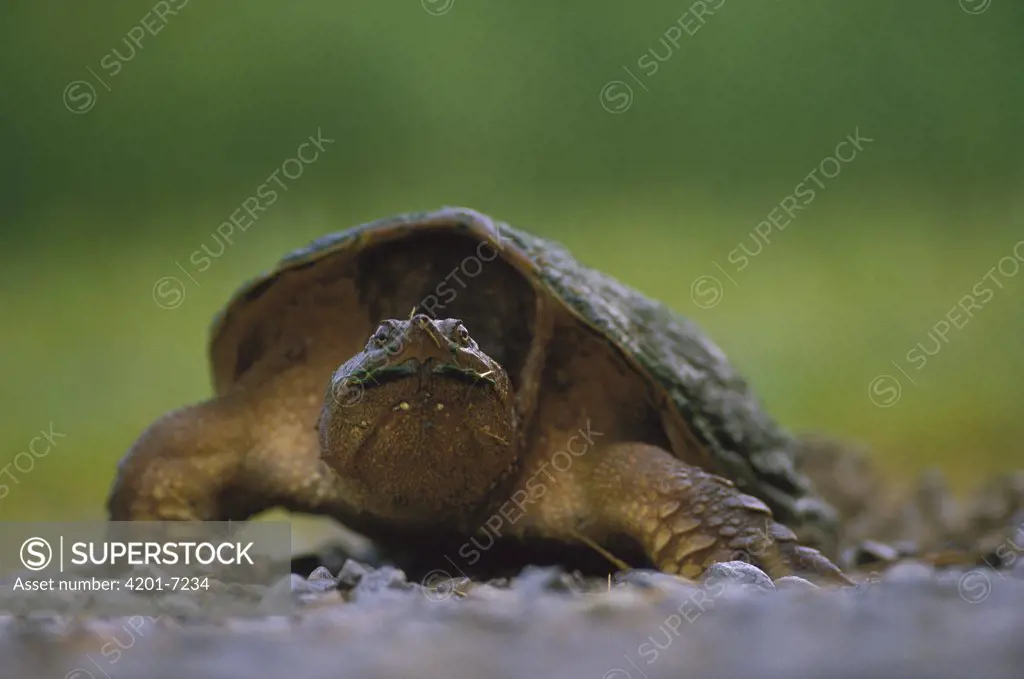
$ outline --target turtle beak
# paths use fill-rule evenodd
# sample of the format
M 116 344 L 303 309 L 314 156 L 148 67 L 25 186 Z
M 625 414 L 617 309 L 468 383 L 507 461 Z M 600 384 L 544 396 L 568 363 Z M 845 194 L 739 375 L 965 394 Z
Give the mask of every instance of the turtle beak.
M 411 331 L 413 334 L 418 329 L 427 335 L 437 348 L 445 351 L 449 343 L 447 339 L 442 334 L 440 330 L 430 318 L 423 314 L 417 314 L 412 317 L 411 322 L 412 326 Z

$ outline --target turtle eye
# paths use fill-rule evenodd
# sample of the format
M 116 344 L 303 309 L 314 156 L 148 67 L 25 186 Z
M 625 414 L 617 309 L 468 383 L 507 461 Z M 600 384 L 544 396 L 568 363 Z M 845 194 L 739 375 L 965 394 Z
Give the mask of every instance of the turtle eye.
M 464 325 L 460 324 L 455 329 L 454 335 L 458 342 L 463 346 L 469 346 L 471 342 L 471 338 L 467 329 Z
M 386 326 L 380 325 L 370 340 L 377 346 L 380 347 L 384 347 L 390 339 L 390 334 Z

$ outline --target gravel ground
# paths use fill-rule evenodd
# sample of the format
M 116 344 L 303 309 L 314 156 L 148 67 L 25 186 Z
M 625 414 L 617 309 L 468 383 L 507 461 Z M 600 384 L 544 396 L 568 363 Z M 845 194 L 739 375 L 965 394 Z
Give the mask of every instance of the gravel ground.
M 307 579 L 295 575 L 265 595 L 292 597 L 298 604 L 294 615 L 212 622 L 137 617 L 108 620 L 5 620 L 0 644 L 0 677 L 90 679 L 236 677 L 240 679 L 433 676 L 451 678 L 564 676 L 590 679 L 725 678 L 867 677 L 1020 678 L 1024 670 L 1024 567 L 1008 571 L 938 570 L 919 562 L 901 562 L 876 581 L 845 589 L 820 589 L 794 578 L 774 583 L 747 564 L 722 565 L 698 583 L 644 570 L 620 574 L 614 582 L 573 577 L 555 568 L 529 568 L 515 578 L 492 585 L 455 581 L 430 590 L 406 582 L 404 572 L 387 566 L 376 569 L 347 561 L 340 581 L 323 569 Z

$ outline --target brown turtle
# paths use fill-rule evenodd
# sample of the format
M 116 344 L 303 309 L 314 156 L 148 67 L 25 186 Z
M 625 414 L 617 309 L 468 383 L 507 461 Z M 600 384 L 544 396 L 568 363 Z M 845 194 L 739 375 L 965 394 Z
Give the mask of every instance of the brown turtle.
M 688 320 L 602 273 L 584 267 L 559 245 L 493 221 L 473 210 L 455 208 L 376 221 L 325 237 L 284 258 L 275 270 L 242 287 L 215 322 L 209 347 L 216 397 L 163 416 L 145 431 L 123 459 L 107 504 L 113 520 L 175 519 L 242 520 L 270 507 L 327 515 L 376 540 L 439 552 L 470 567 L 495 540 L 518 548 L 543 543 L 567 550 L 584 545 L 614 560 L 646 561 L 665 571 L 696 577 L 710 562 L 745 558 L 775 577 L 795 573 L 843 583 L 845 577 L 819 552 L 800 545 L 794 532 L 771 518 L 827 535 L 830 512 L 791 465 L 792 441 L 762 409 L 720 350 Z

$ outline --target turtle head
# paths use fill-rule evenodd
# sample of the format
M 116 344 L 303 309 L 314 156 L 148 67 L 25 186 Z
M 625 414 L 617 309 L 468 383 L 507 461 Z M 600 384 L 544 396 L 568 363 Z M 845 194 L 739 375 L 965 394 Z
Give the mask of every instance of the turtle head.
M 390 521 L 417 523 L 464 517 L 487 500 L 488 493 L 514 465 L 518 453 L 516 416 L 510 380 L 505 370 L 478 346 L 461 320 L 453 319 L 435 320 L 420 313 L 406 320 L 385 320 L 375 329 L 363 350 L 337 369 L 327 390 L 318 427 L 323 460 L 336 472 L 359 510 Z

